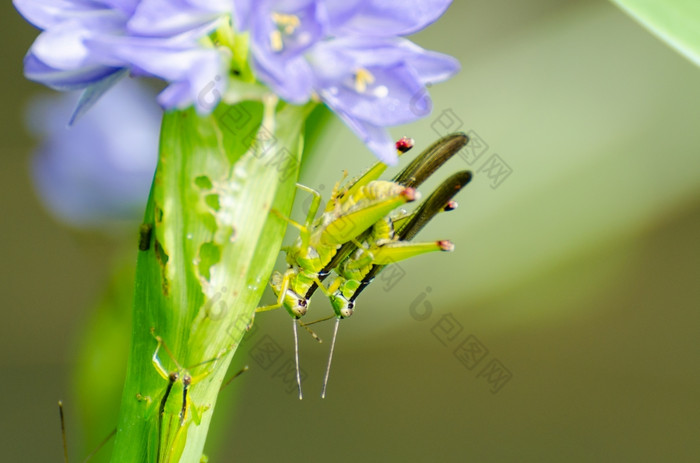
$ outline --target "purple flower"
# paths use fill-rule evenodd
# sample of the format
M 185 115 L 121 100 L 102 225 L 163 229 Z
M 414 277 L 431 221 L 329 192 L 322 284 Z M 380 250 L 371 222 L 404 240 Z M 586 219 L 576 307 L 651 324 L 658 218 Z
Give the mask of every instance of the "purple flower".
M 393 164 L 397 161 L 394 144 L 385 127 L 411 122 L 430 113 L 431 103 L 425 86 L 446 79 L 459 70 L 459 63 L 449 56 L 427 51 L 398 36 L 420 30 L 437 19 L 450 4 L 451 0 L 413 0 L 392 2 L 375 0 L 326 1 L 312 0 L 263 0 L 254 4 L 250 1 L 236 1 L 236 26 L 243 30 L 250 30 L 254 64 L 258 77 L 289 102 L 304 103 L 314 91 L 367 145 L 382 161 Z
M 228 85 L 237 86 L 236 77 L 229 76 L 232 60 L 242 60 L 232 54 L 238 43 L 249 43 L 251 62 L 257 78 L 288 102 L 302 104 L 317 96 L 342 118 L 383 162 L 395 163 L 397 159 L 387 127 L 409 122 L 428 115 L 432 106 L 425 86 L 447 79 L 459 69 L 457 61 L 448 56 L 425 50 L 400 37 L 422 29 L 441 16 L 450 4 L 451 0 L 180 0 L 14 0 L 15 7 L 43 31 L 32 46 L 25 61 L 25 71 L 28 77 L 61 90 L 86 88 L 79 110 L 84 110 L 124 74 L 157 76 L 170 84 L 159 96 L 159 101 L 165 108 L 183 108 L 193 104 L 201 114 L 211 112 Z M 249 34 L 249 42 L 241 41 L 244 32 Z
M 55 97 L 38 99 L 31 104 L 28 113 L 28 127 L 41 141 L 32 160 L 31 169 L 36 189 L 43 204 L 61 221 L 82 228 L 109 228 L 124 222 L 132 223 L 140 219 L 153 175 L 157 158 L 159 126 L 162 112 L 153 100 L 154 92 L 127 78 L 118 84 L 95 105 L 92 110 L 69 128 L 66 123 L 78 99 L 78 94 L 69 93 Z
M 297 104 L 305 103 L 311 97 L 313 88 L 313 72 L 304 55 L 309 49 L 326 36 L 326 27 L 328 20 L 323 2 L 315 0 L 262 0 L 254 3 L 250 1 L 237 1 L 235 19 L 237 28 L 244 31 L 249 29 L 251 36 L 251 49 L 253 56 L 253 61 L 258 77 L 284 99 Z
M 92 104 L 129 70 L 132 74 L 160 77 L 171 84 L 160 96 L 160 102 L 167 107 L 184 107 L 194 104 L 201 113 L 209 112 L 213 108 L 200 104 L 200 93 L 208 83 L 213 82 L 221 93 L 226 83 L 224 79 L 215 79 L 227 70 L 225 54 L 214 48 L 202 46 L 200 40 L 216 27 L 218 15 L 190 17 L 188 24 L 177 24 L 170 15 L 171 23 L 153 21 L 153 3 L 157 6 L 163 2 L 128 0 L 13 0 L 15 7 L 33 24 L 43 30 L 30 49 L 25 59 L 25 76 L 60 91 L 86 89 L 79 111 Z M 201 0 L 179 1 L 172 2 L 183 6 L 202 4 Z
M 39 81 L 50 87 L 60 90 L 72 90 L 81 89 L 118 71 L 121 66 L 117 63 L 107 63 L 87 47 L 86 42 L 98 36 L 120 33 L 126 20 L 125 12 L 97 2 L 86 2 L 67 0 L 14 0 L 14 5 L 27 20 L 44 31 L 35 41 L 25 59 L 25 73 L 28 78 Z
M 328 11 L 331 32 L 333 36 L 351 35 L 371 37 L 388 37 L 409 35 L 426 27 L 440 17 L 450 5 L 453 0 L 410 0 L 398 1 L 374 0 L 347 0 L 339 1 L 329 0 L 324 2 Z
M 395 163 L 397 158 L 393 142 L 385 127 L 408 123 L 428 115 L 433 109 L 425 85 L 445 80 L 459 70 L 459 63 L 449 56 L 427 51 L 404 39 L 396 38 L 374 38 L 346 37 L 325 42 L 318 45 L 310 56 L 316 78 L 316 90 L 324 102 L 343 119 L 380 159 L 387 163 Z
M 211 23 L 215 23 L 225 15 L 230 13 L 233 8 L 233 0 L 139 0 L 133 15 L 129 19 L 127 27 L 130 33 L 142 36 L 153 36 L 168 37 L 199 28 Z

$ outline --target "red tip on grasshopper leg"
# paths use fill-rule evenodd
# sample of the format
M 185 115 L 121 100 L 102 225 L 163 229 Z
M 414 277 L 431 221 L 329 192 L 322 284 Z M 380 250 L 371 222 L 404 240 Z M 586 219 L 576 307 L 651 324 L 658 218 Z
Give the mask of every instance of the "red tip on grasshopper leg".
M 397 151 L 403 154 L 404 153 L 408 151 L 412 148 L 413 148 L 415 142 L 412 138 L 406 137 L 404 136 L 396 142 L 396 147 Z
M 407 202 L 411 202 L 416 200 L 419 196 L 418 192 L 415 188 L 407 187 L 406 187 L 401 194 L 402 197 L 406 199 Z
M 451 200 L 444 206 L 443 211 L 448 212 L 457 209 L 458 205 L 457 201 L 453 200 Z
M 453 251 L 455 246 L 454 245 L 451 241 L 447 240 L 441 240 L 437 242 L 437 243 L 441 251 L 447 252 L 451 252 Z

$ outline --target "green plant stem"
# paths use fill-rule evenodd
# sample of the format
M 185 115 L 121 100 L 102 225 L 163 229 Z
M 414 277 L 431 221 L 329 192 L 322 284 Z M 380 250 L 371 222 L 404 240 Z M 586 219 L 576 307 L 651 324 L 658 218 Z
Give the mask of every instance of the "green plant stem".
M 221 382 L 265 288 L 279 251 L 286 226 L 284 221 L 270 212 L 271 208 L 288 215 L 293 201 L 301 157 L 303 123 L 314 105 L 300 107 L 283 104 L 271 98 L 264 103 L 244 102 L 232 106 L 220 104 L 212 115 L 200 118 L 192 110 L 169 112 L 164 116 L 159 161 L 146 211 L 137 266 L 131 347 L 115 445 L 112 462 L 199 462 Z M 177 372 L 179 380 L 170 387 L 151 361 L 159 344 L 155 336 L 160 336 L 167 347 L 159 349 L 157 359 L 167 372 Z M 185 390 L 183 379 L 187 374 L 193 378 L 184 407 L 182 400 Z

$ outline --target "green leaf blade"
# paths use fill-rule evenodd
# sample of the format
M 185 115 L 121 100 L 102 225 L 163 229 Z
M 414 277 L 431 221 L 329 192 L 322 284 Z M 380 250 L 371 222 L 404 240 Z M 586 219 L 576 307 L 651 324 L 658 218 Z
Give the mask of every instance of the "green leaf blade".
M 667 0 L 663 1 L 645 0 L 611 0 L 651 32 L 700 67 L 700 3 L 695 0 Z
M 233 106 L 221 105 L 211 116 L 199 117 L 191 110 L 171 112 L 164 116 L 159 162 L 144 221 L 153 227 L 151 243 L 147 250 L 139 252 L 134 300 L 132 344 L 117 436 L 111 461 L 159 462 L 167 455 L 168 462 L 199 462 L 219 389 L 229 364 L 248 326 L 274 266 L 287 224 L 269 211 L 272 207 L 286 215 L 291 210 L 300 164 L 304 121 L 314 105 L 302 107 L 280 104 L 271 99 L 264 104 L 245 102 Z M 192 377 L 183 426 L 176 426 L 182 402 L 184 377 Z M 165 398 L 168 382 L 153 364 L 158 362 L 166 373 L 179 373 L 171 395 Z M 157 334 L 166 343 L 155 358 Z

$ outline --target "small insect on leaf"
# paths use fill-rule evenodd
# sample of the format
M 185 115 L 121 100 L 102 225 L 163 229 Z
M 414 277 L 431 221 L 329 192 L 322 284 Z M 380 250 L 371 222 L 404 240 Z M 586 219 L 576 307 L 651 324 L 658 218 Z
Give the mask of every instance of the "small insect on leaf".
M 303 224 L 278 215 L 301 232 L 294 244 L 285 248 L 288 267 L 285 273 L 275 272 L 271 279 L 271 285 L 277 297 L 276 304 L 257 308 L 256 313 L 284 307 L 292 317 L 299 396 L 302 399 L 297 336 L 297 321 L 308 312 L 310 298 L 318 288 L 330 299 L 338 320 L 352 315 L 355 299 L 376 274 L 387 264 L 428 252 L 453 250 L 452 243 L 445 240 L 423 243 L 410 243 L 414 235 L 439 212 L 455 209 L 456 205 L 451 198 L 472 178 L 469 172 L 456 174 L 438 188 L 414 213 L 395 212 L 401 205 L 420 199 L 416 189 L 440 167 L 466 145 L 468 138 L 464 133 L 455 133 L 440 139 L 419 155 L 391 181 L 378 180 L 387 166 L 379 162 L 343 187 L 336 184 L 323 212 L 319 218 L 314 218 L 321 202 L 320 194 L 307 187 L 298 186 L 314 196 L 310 209 Z M 401 155 L 413 147 L 413 140 L 405 137 L 396 143 L 397 153 Z M 332 273 L 337 275 L 328 287 L 321 282 Z M 337 329 L 336 324 L 326 376 L 327 380 Z
M 162 338 L 155 333 L 155 328 L 151 328 L 151 333 L 156 342 L 156 347 L 151 359 L 152 364 L 159 376 L 168 382 L 160 400 L 153 400 L 149 397 L 140 397 L 147 407 L 153 407 L 149 413 L 157 413 L 156 425 L 151 430 L 149 439 L 154 445 L 154 461 L 161 462 L 178 462 L 184 448 L 187 428 L 193 424 L 197 426 L 201 423 L 203 414 L 209 410 L 209 405 L 195 405 L 191 398 L 191 389 L 214 371 L 215 364 L 226 355 L 227 351 L 222 352 L 217 356 L 211 359 L 186 368 L 179 363 Z M 175 370 L 169 370 L 165 368 L 159 356 L 161 349 L 165 351 L 169 359 L 175 366 Z M 247 369 L 246 367 L 226 382 L 222 388 L 228 384 Z M 197 374 L 190 373 L 199 370 Z
M 439 213 L 456 209 L 457 205 L 452 198 L 471 180 L 472 174 L 468 171 L 462 171 L 454 174 L 442 183 L 413 213 L 390 215 L 379 221 L 358 240 L 345 244 L 336 255 L 332 262 L 336 276 L 328 289 L 333 293 L 330 297 L 330 301 L 336 315 L 336 321 L 322 391 L 322 398 L 325 394 L 340 319 L 350 317 L 354 312 L 356 299 L 382 269 L 387 265 L 425 253 L 437 251 L 450 252 L 454 249 L 454 244 L 446 239 L 434 242 L 416 243 L 410 242 L 423 227 Z M 394 181 L 405 185 L 414 186 L 420 185 L 442 165 L 466 145 L 469 139 L 466 135 L 460 133 L 449 135 L 439 140 L 421 154 L 395 177 Z
M 320 202 L 320 193 L 304 186 L 298 187 L 314 196 L 311 207 L 303 224 L 296 222 L 277 213 L 274 214 L 299 230 L 299 236 L 294 244 L 285 248 L 288 269 L 283 273 L 275 272 L 271 279 L 271 286 L 278 299 L 275 304 L 257 308 L 256 313 L 284 307 L 293 318 L 293 328 L 297 377 L 300 400 L 302 396 L 298 354 L 297 320 L 307 314 L 309 303 L 309 294 L 319 287 L 326 295 L 331 296 L 320 281 L 328 274 L 324 270 L 332 260 L 342 245 L 355 240 L 393 210 L 405 204 L 419 199 L 419 193 L 412 187 L 408 187 L 394 182 L 377 179 L 386 168 L 385 164 L 375 166 L 343 188 L 337 183 L 324 211 L 318 219 L 315 218 Z M 400 147 L 405 153 L 413 143 L 405 138 Z

